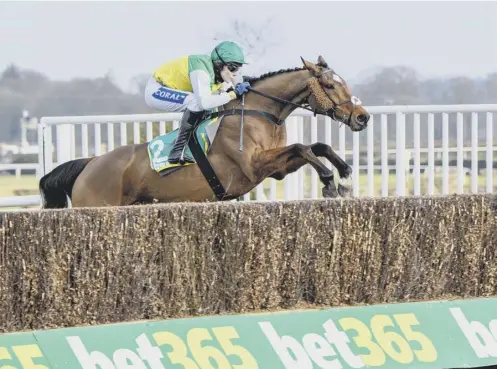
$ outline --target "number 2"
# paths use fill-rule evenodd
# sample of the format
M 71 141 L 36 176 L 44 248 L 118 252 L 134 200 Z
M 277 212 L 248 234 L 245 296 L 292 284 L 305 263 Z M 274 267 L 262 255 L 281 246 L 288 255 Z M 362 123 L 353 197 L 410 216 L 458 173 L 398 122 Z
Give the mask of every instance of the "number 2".
M 163 141 L 159 139 L 160 140 L 155 141 L 151 146 L 155 149 L 157 147 L 158 147 L 154 154 L 154 160 L 158 160 L 160 155 L 162 154 L 162 151 L 164 147 L 164 145 Z

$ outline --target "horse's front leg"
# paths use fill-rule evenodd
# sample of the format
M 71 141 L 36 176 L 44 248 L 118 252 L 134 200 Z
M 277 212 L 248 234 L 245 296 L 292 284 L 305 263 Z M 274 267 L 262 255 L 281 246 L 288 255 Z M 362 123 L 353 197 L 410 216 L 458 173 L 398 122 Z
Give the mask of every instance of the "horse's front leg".
M 255 172 L 260 180 L 269 177 L 279 180 L 283 179 L 286 175 L 296 171 L 305 164 L 310 164 L 316 171 L 320 180 L 325 186 L 323 189 L 323 197 L 337 197 L 338 193 L 334 183 L 334 176 L 333 171 L 326 167 L 316 156 L 310 147 L 302 144 L 294 144 L 287 147 L 263 151 L 257 157 L 253 162 Z
M 352 192 L 352 181 L 351 177 L 352 169 L 329 145 L 322 143 L 318 142 L 309 146 L 313 153 L 317 157 L 324 157 L 330 161 L 333 166 L 337 168 L 340 177 L 338 181 L 338 193 L 343 197 L 348 197 Z

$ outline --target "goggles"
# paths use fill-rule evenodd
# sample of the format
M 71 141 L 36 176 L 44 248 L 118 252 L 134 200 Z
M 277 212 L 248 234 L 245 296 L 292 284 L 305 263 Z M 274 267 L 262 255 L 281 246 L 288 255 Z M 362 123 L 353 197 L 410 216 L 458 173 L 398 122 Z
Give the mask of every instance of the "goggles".
M 241 66 L 241 64 L 233 62 L 225 62 L 221 56 L 219 54 L 216 47 L 215 51 L 217 55 L 223 64 L 227 66 L 230 72 L 235 72 L 239 70 Z

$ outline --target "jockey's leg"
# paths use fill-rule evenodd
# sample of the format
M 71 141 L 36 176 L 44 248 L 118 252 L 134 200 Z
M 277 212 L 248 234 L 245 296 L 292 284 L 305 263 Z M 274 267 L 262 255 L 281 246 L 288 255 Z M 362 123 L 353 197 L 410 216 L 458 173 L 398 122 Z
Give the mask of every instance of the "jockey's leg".
M 204 111 L 196 112 L 192 111 L 187 108 L 184 113 L 182 117 L 178 134 L 174 145 L 172 149 L 168 158 L 168 162 L 172 164 L 178 163 L 183 164 L 187 162 L 194 163 L 194 159 L 189 155 L 186 152 L 187 145 L 194 131 L 194 129 L 201 121 L 202 116 L 204 115 Z
M 186 162 L 193 163 L 193 158 L 186 154 L 186 148 L 190 138 L 193 133 L 194 129 L 201 121 L 204 111 L 198 105 L 192 93 L 168 88 L 161 86 L 152 76 L 148 82 L 145 94 L 145 98 L 147 105 L 153 108 L 169 112 L 184 112 L 180 125 L 179 131 L 173 147 L 168 158 L 168 162 L 174 164 L 178 163 L 183 164 Z
M 152 77 L 150 77 L 147 83 L 145 91 L 145 102 L 149 107 L 166 112 L 180 112 L 185 110 L 189 100 L 193 100 L 193 94 L 189 92 L 168 88 L 163 86 Z

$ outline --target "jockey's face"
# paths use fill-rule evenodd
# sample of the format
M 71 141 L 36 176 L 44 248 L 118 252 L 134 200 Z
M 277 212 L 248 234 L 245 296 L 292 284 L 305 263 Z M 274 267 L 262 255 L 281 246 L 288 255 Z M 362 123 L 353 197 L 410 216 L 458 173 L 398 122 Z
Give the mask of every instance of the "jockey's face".
M 228 64 L 230 65 L 224 65 L 220 73 L 220 74 L 222 78 L 225 82 L 231 82 L 233 83 L 236 77 L 240 67 L 232 64 Z
M 232 62 L 228 62 L 226 66 L 230 71 L 230 72 L 235 73 L 239 71 L 242 65 L 238 63 Z

